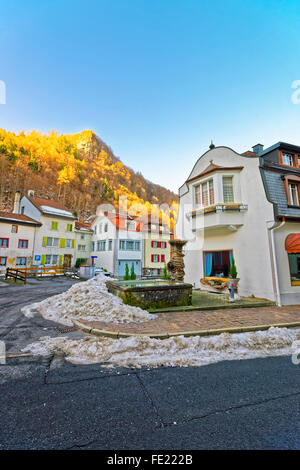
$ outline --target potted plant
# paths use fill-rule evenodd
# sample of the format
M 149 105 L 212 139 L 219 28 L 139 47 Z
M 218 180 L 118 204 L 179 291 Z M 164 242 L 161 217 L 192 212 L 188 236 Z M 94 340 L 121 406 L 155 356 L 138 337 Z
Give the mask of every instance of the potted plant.
M 232 257 L 232 259 L 230 267 L 230 273 L 229 284 L 229 288 L 232 287 L 233 287 L 237 288 L 240 278 L 237 277 L 237 269 L 235 263 L 234 257 Z

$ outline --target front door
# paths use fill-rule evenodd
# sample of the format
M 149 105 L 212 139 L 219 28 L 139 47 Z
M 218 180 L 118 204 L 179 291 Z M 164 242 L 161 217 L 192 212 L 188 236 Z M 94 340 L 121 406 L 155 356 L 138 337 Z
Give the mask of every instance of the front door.
M 72 255 L 68 254 L 65 254 L 64 257 L 64 267 L 69 268 L 71 267 L 71 263 Z

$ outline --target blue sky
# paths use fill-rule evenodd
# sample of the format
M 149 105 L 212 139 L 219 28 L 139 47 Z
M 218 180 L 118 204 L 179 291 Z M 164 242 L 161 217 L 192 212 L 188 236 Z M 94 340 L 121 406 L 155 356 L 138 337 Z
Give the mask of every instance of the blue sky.
M 151 180 L 176 191 L 188 175 L 197 158 L 207 149 L 212 138 L 216 145 L 226 145 L 243 152 L 258 142 L 268 146 L 280 140 L 300 145 L 300 106 L 292 103 L 292 81 L 300 79 L 300 1 L 284 1 L 228 0 L 224 1 L 180 0 L 25 0 L 0 0 L 0 79 L 7 83 L 6 105 L 0 105 L 0 127 L 14 131 L 38 129 L 44 132 L 54 129 L 64 133 L 72 133 L 91 128 L 105 141 L 124 162 Z

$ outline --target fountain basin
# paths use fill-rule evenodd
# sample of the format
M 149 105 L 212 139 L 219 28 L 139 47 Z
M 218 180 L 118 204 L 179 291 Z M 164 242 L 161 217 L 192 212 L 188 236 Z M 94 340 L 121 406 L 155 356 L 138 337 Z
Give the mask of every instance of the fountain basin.
M 140 307 L 144 309 L 159 308 L 174 306 L 178 306 L 191 305 L 192 301 L 192 284 L 180 282 L 176 282 L 165 280 L 144 280 L 126 281 L 110 280 L 105 282 L 109 292 L 120 297 L 125 304 Z

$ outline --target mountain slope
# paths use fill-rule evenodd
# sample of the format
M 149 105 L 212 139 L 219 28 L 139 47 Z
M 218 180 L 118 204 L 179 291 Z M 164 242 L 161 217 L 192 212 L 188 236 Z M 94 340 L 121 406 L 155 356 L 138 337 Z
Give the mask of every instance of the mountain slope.
M 160 186 L 147 181 L 140 173 L 134 171 L 125 165 L 116 157 L 111 149 L 93 132 L 88 130 L 72 135 L 60 135 L 53 131 L 46 135 L 36 131 L 16 134 L 0 129 L 0 209 L 8 209 L 12 208 L 14 193 L 18 189 L 25 193 L 30 189 L 35 190 L 37 196 L 57 199 L 76 212 L 79 217 L 83 219 L 94 213 L 99 203 L 108 202 L 118 205 L 119 195 L 126 195 L 130 206 L 134 203 L 146 203 L 148 208 L 151 204 L 161 204 L 166 203 L 170 205 L 174 202 L 176 207 L 177 196 L 172 192 Z

